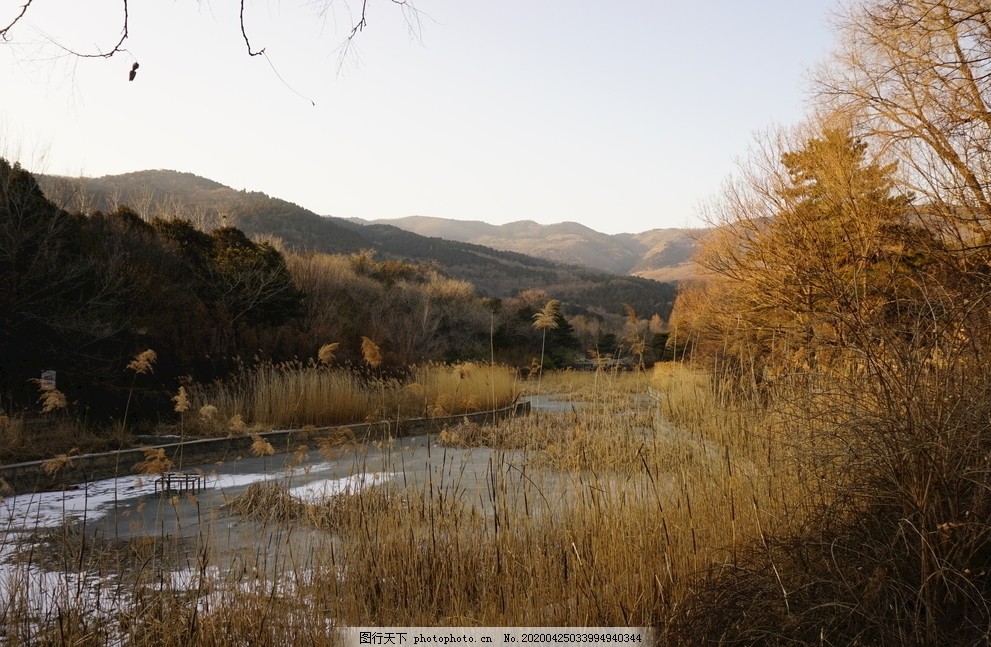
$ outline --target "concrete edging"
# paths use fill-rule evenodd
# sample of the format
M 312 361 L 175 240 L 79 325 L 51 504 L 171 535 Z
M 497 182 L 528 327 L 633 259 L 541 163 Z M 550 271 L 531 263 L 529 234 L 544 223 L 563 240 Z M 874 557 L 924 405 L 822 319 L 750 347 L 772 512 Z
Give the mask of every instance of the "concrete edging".
M 64 469 L 50 475 L 41 467 L 48 461 L 32 461 L 0 466 L 0 476 L 14 493 L 63 489 L 73 484 L 133 473 L 136 465 L 146 459 L 146 449 L 163 449 L 166 457 L 180 470 L 185 465 L 195 465 L 236 459 L 249 454 L 254 435 L 260 436 L 272 444 L 277 453 L 287 453 L 295 450 L 299 445 L 316 442 L 346 429 L 360 442 L 435 432 L 466 420 L 478 423 L 493 422 L 518 415 L 529 414 L 530 402 L 523 401 L 498 409 L 443 417 L 385 421 L 329 426 L 307 429 L 276 430 L 250 435 L 201 439 L 147 446 L 111 452 L 72 456 Z

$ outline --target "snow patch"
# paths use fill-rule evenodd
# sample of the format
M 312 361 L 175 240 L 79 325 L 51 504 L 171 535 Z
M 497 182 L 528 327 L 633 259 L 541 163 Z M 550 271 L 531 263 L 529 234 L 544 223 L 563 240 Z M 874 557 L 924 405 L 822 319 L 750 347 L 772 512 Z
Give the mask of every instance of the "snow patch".
M 346 478 L 317 480 L 301 486 L 295 487 L 289 490 L 290 495 L 304 502 L 311 503 L 318 503 L 323 502 L 334 496 L 345 494 L 354 494 L 368 487 L 381 484 L 391 480 L 399 475 L 395 473 L 361 473 Z

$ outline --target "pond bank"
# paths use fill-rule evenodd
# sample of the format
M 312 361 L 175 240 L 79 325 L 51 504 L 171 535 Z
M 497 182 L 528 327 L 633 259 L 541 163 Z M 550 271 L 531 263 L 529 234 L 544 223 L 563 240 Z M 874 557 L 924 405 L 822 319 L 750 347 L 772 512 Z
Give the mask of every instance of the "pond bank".
M 50 475 L 42 466 L 48 461 L 33 461 L 0 466 L 0 476 L 14 494 L 35 491 L 61 489 L 89 481 L 133 474 L 136 465 L 146 459 L 145 451 L 149 449 L 162 449 L 166 457 L 180 470 L 185 465 L 195 465 L 230 460 L 249 455 L 253 439 L 252 434 L 231 437 L 200 439 L 161 444 L 155 444 L 119 451 L 73 456 L 64 467 Z M 291 452 L 300 444 L 315 444 L 322 438 L 347 430 L 360 443 L 434 432 L 466 420 L 478 423 L 493 422 L 517 415 L 526 415 L 530 410 L 530 401 L 521 401 L 499 409 L 442 417 L 393 420 L 305 429 L 277 430 L 255 434 L 270 443 L 278 453 Z

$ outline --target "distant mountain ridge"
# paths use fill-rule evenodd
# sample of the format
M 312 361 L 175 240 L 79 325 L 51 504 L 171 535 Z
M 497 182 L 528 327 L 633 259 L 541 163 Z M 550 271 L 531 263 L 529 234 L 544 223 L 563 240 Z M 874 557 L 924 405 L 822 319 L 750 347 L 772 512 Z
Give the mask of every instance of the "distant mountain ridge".
M 181 217 L 206 230 L 232 224 L 251 236 L 274 237 L 296 252 L 352 253 L 371 249 L 382 258 L 399 258 L 439 264 L 450 276 L 473 283 L 481 296 L 508 297 L 529 289 L 540 289 L 566 303 L 572 313 L 597 312 L 624 315 L 624 303 L 632 306 L 645 317 L 655 313 L 668 317 L 676 292 L 671 284 L 591 267 L 587 262 L 577 265 L 468 242 L 423 235 L 388 224 L 366 223 L 319 215 L 296 204 L 258 192 L 240 191 L 192 174 L 163 170 L 151 170 L 97 178 L 73 178 L 39 175 L 35 176 L 46 196 L 56 204 L 71 211 L 87 213 L 97 210 L 110 211 L 119 206 L 127 206 L 147 217 Z M 572 223 L 562 227 L 587 236 L 582 226 Z M 601 242 L 616 246 L 607 236 Z
M 544 225 L 526 219 L 497 226 L 479 221 L 465 221 L 425 216 L 410 216 L 401 218 L 370 221 L 350 219 L 357 222 L 392 225 L 417 234 L 476 244 L 500 250 L 511 251 L 562 263 L 583 265 L 622 275 L 633 275 L 660 281 L 676 281 L 691 278 L 696 273 L 691 258 L 695 251 L 699 230 L 671 228 L 612 235 L 602 233 L 576 222 L 566 222 Z
M 163 212 L 189 219 L 204 227 L 220 226 L 227 219 L 250 234 L 276 234 L 295 248 L 339 253 L 351 251 L 365 243 L 360 229 L 356 230 L 345 224 L 386 225 L 423 236 L 476 245 L 568 265 L 580 265 L 620 275 L 628 275 L 665 282 L 675 282 L 693 277 L 696 269 L 691 261 L 701 230 L 681 228 L 653 229 L 638 233 L 604 234 L 574 221 L 543 225 L 527 219 L 497 226 L 477 220 L 466 221 L 424 216 L 416 216 L 374 221 L 318 215 L 298 205 L 258 192 L 240 191 L 190 173 L 162 170 L 146 170 L 96 178 L 67 178 L 56 176 L 38 176 L 42 187 L 56 203 L 78 202 L 73 207 L 79 211 L 112 209 L 117 203 L 126 204 L 141 213 L 156 215 Z

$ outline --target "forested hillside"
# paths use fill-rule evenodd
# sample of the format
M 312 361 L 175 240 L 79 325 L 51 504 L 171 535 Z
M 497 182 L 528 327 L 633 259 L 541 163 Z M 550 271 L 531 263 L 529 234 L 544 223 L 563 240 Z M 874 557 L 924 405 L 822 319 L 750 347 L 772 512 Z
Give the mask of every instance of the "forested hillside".
M 321 216 L 292 203 L 257 192 L 238 191 L 192 174 L 158 170 L 95 178 L 38 177 L 39 184 L 52 201 L 70 211 L 110 210 L 125 204 L 144 217 L 181 218 L 207 230 L 223 226 L 236 226 L 250 236 L 269 236 L 278 239 L 286 249 L 296 252 L 355 253 L 370 249 L 383 259 L 400 259 L 438 264 L 449 276 L 472 283 L 480 295 L 501 298 L 515 296 L 524 290 L 537 289 L 553 294 L 565 294 L 572 310 L 623 317 L 625 303 L 648 317 L 656 313 L 667 319 L 674 301 L 674 286 L 636 277 L 629 277 L 581 266 L 561 264 L 518 253 L 497 250 L 484 246 L 419 235 L 390 225 L 362 225 L 343 219 Z
M 369 342 L 381 353 L 380 371 L 401 372 L 420 362 L 463 359 L 494 359 L 525 368 L 542 355 L 549 366 L 569 364 L 587 350 L 624 354 L 660 329 L 648 330 L 648 319 L 670 305 L 670 286 L 635 279 L 582 273 L 518 255 L 500 255 L 475 245 L 451 245 L 388 227 L 373 227 L 358 251 L 340 254 L 296 250 L 278 240 L 251 237 L 230 222 L 290 222 L 282 231 L 341 232 L 337 242 L 357 240 L 356 225 L 342 226 L 285 203 L 254 195 L 243 199 L 257 208 L 233 211 L 214 228 L 200 228 L 187 218 L 142 217 L 119 201 L 110 211 L 71 212 L 50 203 L 31 174 L 0 159 L 0 395 L 5 407 L 38 408 L 42 372 L 54 371 L 68 407 L 95 420 L 154 417 L 170 410 L 170 396 L 181 383 L 218 380 L 256 364 L 312 360 L 321 345 L 336 344 L 335 362 L 360 365 Z M 485 286 L 484 275 L 473 263 L 490 257 L 495 267 L 513 267 L 516 283 L 491 290 L 518 294 L 500 298 L 489 296 L 443 267 L 438 258 L 473 274 Z M 534 316 L 552 299 L 564 301 L 564 308 L 554 308 L 547 338 L 533 327 Z M 131 358 L 149 349 L 155 352 L 154 370 L 130 370 Z M 595 303 L 633 303 L 642 309 L 621 308 L 623 316 L 595 314 Z M 182 176 L 195 182 L 200 196 L 224 190 L 213 183 Z M 207 198 L 194 198 L 190 203 L 207 204 Z

